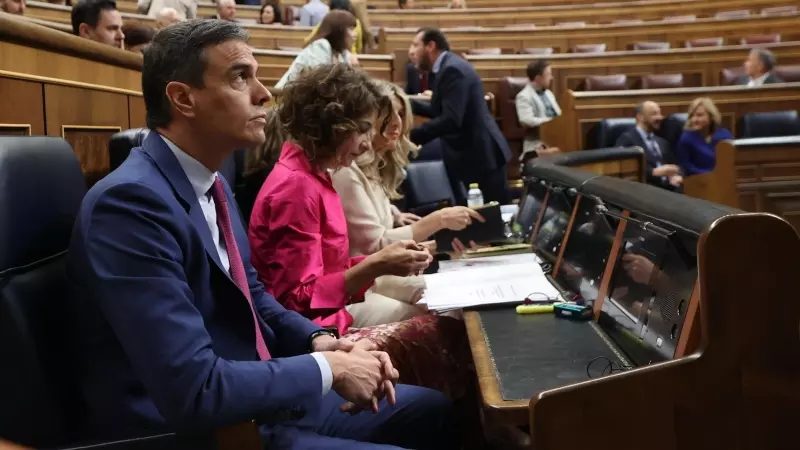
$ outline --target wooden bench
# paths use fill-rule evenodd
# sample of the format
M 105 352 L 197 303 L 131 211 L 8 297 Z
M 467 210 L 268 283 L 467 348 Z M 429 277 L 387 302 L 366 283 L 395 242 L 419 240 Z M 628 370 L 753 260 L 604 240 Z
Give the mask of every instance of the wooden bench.
M 653 21 L 672 16 L 693 15 L 697 17 L 712 17 L 717 13 L 735 10 L 748 10 L 753 14 L 759 14 L 764 7 L 787 6 L 794 3 L 790 0 L 714 0 L 703 2 L 697 2 L 693 0 L 647 0 L 643 1 L 579 5 L 568 4 L 562 5 L 527 7 L 505 7 L 499 4 L 492 8 L 476 8 L 443 11 L 435 10 L 416 10 L 400 9 L 371 11 L 369 15 L 373 26 L 394 27 L 428 27 L 449 28 L 469 26 L 500 27 L 517 24 L 548 26 L 572 22 L 582 22 L 594 24 L 611 23 L 621 19 Z
M 714 201 L 720 201 L 753 212 L 765 212 L 779 215 L 800 231 L 800 136 L 784 137 L 743 139 L 719 142 L 716 149 L 716 164 L 714 170 L 708 173 L 685 178 L 685 191 L 687 195 Z
M 580 28 L 542 27 L 523 31 L 511 28 L 459 29 L 443 29 L 453 51 L 462 52 L 476 48 L 500 48 L 509 53 L 513 53 L 525 48 L 553 47 L 555 53 L 566 53 L 576 44 L 607 43 L 607 51 L 626 50 L 635 43 L 650 41 L 669 42 L 672 47 L 683 47 L 686 41 L 700 38 L 723 37 L 728 44 L 736 44 L 744 36 L 778 33 L 784 41 L 800 40 L 800 31 L 797 14 L 777 16 L 718 19 L 708 18 L 679 23 L 662 21 L 632 24 L 588 25 Z M 418 28 L 381 28 L 378 53 L 388 53 L 407 50 Z

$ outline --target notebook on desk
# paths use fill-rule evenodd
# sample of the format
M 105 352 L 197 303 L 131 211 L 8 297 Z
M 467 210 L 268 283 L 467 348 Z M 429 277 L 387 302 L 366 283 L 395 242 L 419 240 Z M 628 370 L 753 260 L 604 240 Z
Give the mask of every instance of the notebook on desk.
M 437 247 L 437 251 L 448 252 L 453 251 L 452 241 L 457 237 L 463 244 L 468 246 L 471 240 L 480 245 L 506 240 L 505 227 L 505 223 L 502 218 L 501 207 L 496 201 L 488 204 L 474 208 L 486 220 L 483 222 L 473 220 L 471 224 L 462 230 L 442 230 L 436 233 L 434 237 Z

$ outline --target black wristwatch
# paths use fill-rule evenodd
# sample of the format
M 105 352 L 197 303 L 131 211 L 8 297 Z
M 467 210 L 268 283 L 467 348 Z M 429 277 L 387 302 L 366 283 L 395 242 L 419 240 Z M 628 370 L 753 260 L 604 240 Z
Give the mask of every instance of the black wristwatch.
M 313 352 L 313 340 L 322 335 L 327 335 L 337 339 L 339 338 L 339 334 L 336 327 L 329 328 L 324 328 L 316 331 L 310 335 L 308 343 L 308 348 Z

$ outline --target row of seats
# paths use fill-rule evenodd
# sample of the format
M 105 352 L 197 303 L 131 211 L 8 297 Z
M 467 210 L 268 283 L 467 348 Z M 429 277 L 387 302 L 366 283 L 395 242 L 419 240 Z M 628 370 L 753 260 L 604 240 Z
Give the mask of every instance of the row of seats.
M 777 43 L 781 42 L 781 34 L 767 34 L 763 35 L 748 36 L 740 39 L 740 45 L 761 45 Z M 638 51 L 646 51 L 669 50 L 672 45 L 668 42 L 648 41 L 646 42 L 638 42 L 631 45 L 631 50 Z M 685 48 L 720 47 L 725 44 L 724 38 L 718 37 L 686 41 Z M 570 48 L 571 53 L 601 53 L 605 52 L 608 44 L 602 43 L 596 44 L 578 44 Z M 470 49 L 466 53 L 470 55 L 498 55 L 503 54 L 503 49 L 495 47 L 493 48 L 482 48 Z M 516 53 L 520 54 L 545 55 L 554 54 L 554 49 L 550 47 L 542 47 L 538 48 L 523 48 Z
M 742 139 L 771 137 L 794 136 L 800 135 L 800 119 L 797 111 L 777 111 L 773 112 L 760 112 L 744 114 L 739 121 L 737 128 L 737 137 Z M 617 140 L 623 133 L 636 126 L 636 119 L 632 117 L 603 119 L 593 129 L 589 136 L 588 148 L 601 148 L 614 146 Z M 659 134 L 669 142 L 671 146 L 675 147 L 682 132 L 685 123 L 688 118 L 686 113 L 669 114 L 661 124 Z

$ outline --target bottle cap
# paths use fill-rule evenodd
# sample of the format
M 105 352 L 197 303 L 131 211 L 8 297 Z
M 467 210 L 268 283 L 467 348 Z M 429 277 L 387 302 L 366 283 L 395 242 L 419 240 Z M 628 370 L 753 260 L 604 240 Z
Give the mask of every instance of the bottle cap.
M 472 183 L 469 185 L 469 189 L 479 189 L 479 184 L 477 183 Z

